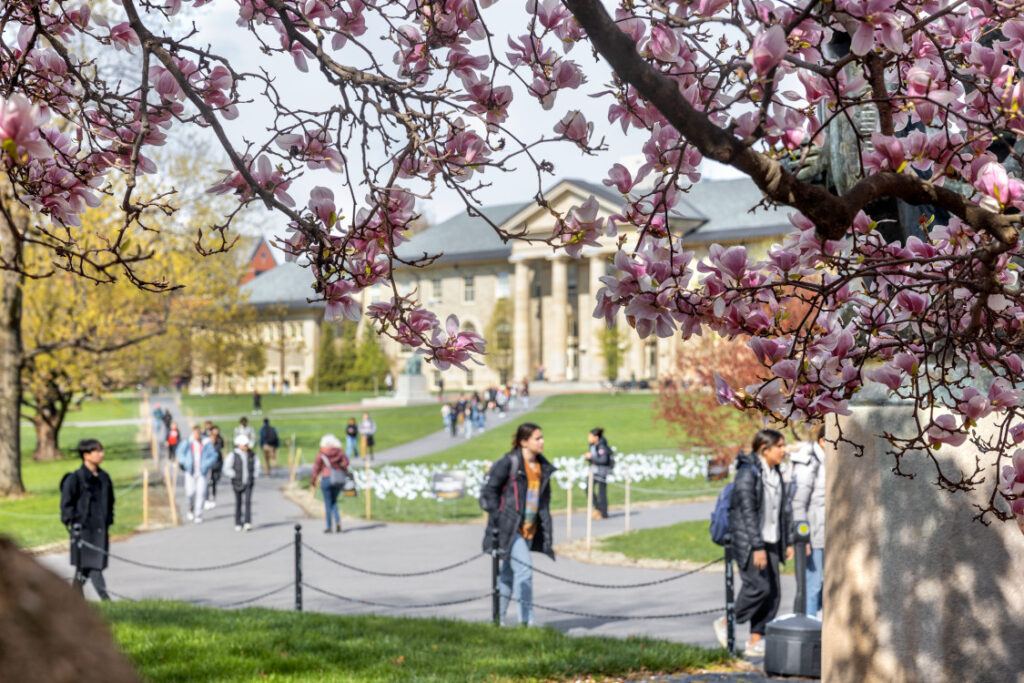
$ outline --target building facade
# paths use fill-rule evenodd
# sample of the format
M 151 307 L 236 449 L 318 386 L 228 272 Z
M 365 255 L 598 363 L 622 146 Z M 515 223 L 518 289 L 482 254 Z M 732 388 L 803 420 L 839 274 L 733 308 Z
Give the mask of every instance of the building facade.
M 397 270 L 395 279 L 401 293 L 415 292 L 418 299 L 440 316 L 457 315 L 461 325 L 488 337 L 488 352 L 483 365 L 470 365 L 469 372 L 453 368 L 442 373 L 423 363 L 429 385 L 435 390 L 442 380 L 447 390 L 479 389 L 503 382 L 525 378 L 556 383 L 597 383 L 615 379 L 652 380 L 670 371 L 681 348 L 679 337 L 639 339 L 620 313 L 617 349 L 618 370 L 611 378 L 604 350 L 608 342 L 603 319 L 593 318 L 596 294 L 618 248 L 617 239 L 601 236 L 598 247 L 586 247 L 575 260 L 546 243 L 556 227 L 552 211 L 562 214 L 593 196 L 598 202 L 600 217 L 609 217 L 622 211 L 623 198 L 611 188 L 577 179 L 563 179 L 543 194 L 550 211 L 531 200 L 482 208 L 478 217 L 463 213 L 415 234 L 397 250 L 403 260 L 434 259 L 426 266 Z M 287 381 L 289 390 L 306 391 L 314 384 L 324 305 L 310 302 L 312 277 L 299 263 L 287 261 L 247 281 L 242 288 L 259 315 L 262 337 L 267 340 L 267 370 L 249 383 L 262 391 L 279 391 Z M 749 179 L 698 182 L 669 218 L 677 235 L 682 233 L 684 246 L 703 256 L 711 244 L 745 244 L 752 258 L 762 258 L 769 247 L 792 229 L 787 211 L 758 207 L 763 196 Z M 393 372 L 400 372 L 412 350 L 385 338 L 382 345 L 392 362 Z M 390 290 L 380 285 L 363 291 L 364 305 L 390 297 Z M 493 226 L 525 238 L 504 242 Z M 626 234 L 626 245 L 635 244 L 635 234 Z

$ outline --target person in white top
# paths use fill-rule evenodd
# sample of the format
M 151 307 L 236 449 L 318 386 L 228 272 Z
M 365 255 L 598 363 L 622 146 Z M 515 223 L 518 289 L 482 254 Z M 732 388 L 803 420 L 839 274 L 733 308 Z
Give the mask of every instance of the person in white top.
M 825 543 L 825 499 L 826 495 L 825 438 L 825 429 L 823 425 L 816 430 L 815 442 L 805 444 L 791 456 L 793 467 L 793 521 L 808 521 L 811 531 L 806 578 L 806 610 L 809 615 L 820 614 L 823 606 L 823 596 L 822 592 Z

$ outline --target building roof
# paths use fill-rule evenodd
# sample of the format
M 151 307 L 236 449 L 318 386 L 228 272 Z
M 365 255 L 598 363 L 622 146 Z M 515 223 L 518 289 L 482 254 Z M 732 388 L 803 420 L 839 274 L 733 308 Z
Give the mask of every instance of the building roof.
M 689 201 L 707 220 L 684 237 L 685 243 L 707 243 L 719 241 L 731 241 L 785 234 L 793 229 L 788 217 L 793 210 L 787 207 L 768 207 L 758 206 L 764 197 L 761 191 L 748 177 L 735 179 L 703 181 L 695 185 L 687 195 Z
M 308 303 L 314 295 L 312 287 L 314 278 L 310 270 L 293 261 L 286 261 L 241 286 L 242 294 L 247 296 L 249 304 L 257 306 L 287 305 L 316 306 L 324 306 L 323 302 Z
M 575 178 L 567 178 L 563 181 L 571 183 L 590 193 L 603 198 L 621 207 L 623 203 L 623 196 L 616 190 L 607 186 Z M 689 195 L 680 194 L 680 202 L 672 212 L 680 218 L 700 220 L 706 217 L 694 204 L 689 201 Z M 635 199 L 636 193 L 633 193 Z
M 511 253 L 511 246 L 503 241 L 484 218 L 462 212 L 411 237 L 409 241 L 402 244 L 396 250 L 399 257 L 407 260 L 442 254 L 435 263 L 458 261 L 475 261 L 507 258 Z M 494 225 L 500 225 L 524 208 L 529 202 L 484 207 L 480 210 Z

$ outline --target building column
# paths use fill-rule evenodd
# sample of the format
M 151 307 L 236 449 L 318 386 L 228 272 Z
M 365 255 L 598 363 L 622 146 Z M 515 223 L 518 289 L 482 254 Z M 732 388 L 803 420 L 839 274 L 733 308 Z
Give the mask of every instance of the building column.
M 549 310 L 544 312 L 545 320 L 545 328 L 549 333 L 548 341 L 550 342 L 546 360 L 546 378 L 551 381 L 564 381 L 566 377 L 567 343 L 568 333 L 568 282 L 567 263 L 565 259 L 559 257 L 551 260 L 551 288 L 552 304 Z
M 532 268 L 525 262 L 518 260 L 515 264 L 513 301 L 514 313 L 513 340 L 513 381 L 517 381 L 530 376 L 530 291 L 532 279 Z
M 587 355 L 589 368 L 587 378 L 592 381 L 604 381 L 606 377 L 603 349 L 603 332 L 607 326 L 607 322 L 602 318 L 592 318 L 593 307 L 597 304 L 596 294 L 603 285 L 599 279 L 605 275 L 605 258 L 602 254 L 589 257 L 589 296 L 592 308 L 587 312 L 590 317 Z

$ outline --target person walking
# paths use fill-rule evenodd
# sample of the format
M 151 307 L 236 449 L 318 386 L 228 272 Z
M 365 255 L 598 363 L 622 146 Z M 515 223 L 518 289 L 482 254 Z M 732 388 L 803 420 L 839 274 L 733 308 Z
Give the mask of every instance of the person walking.
M 374 456 L 375 442 L 375 435 L 377 430 L 377 426 L 374 420 L 370 417 L 368 413 L 364 412 L 359 427 L 359 431 L 361 436 L 365 441 L 367 455 L 370 459 Z
M 253 415 L 260 416 L 263 414 L 262 408 L 262 397 L 258 390 L 254 390 L 252 398 L 252 409 Z
M 349 473 L 349 460 L 341 446 L 340 440 L 333 434 L 326 434 L 320 441 L 319 453 L 313 463 L 311 478 L 311 491 L 315 494 L 316 487 L 319 483 L 324 502 L 326 526 L 325 533 L 341 533 L 341 518 L 337 500 L 342 490 Z
M 112 482 L 108 474 L 100 467 L 105 455 L 103 445 L 97 439 L 84 439 L 79 442 L 77 449 L 81 462 L 81 467 L 64 475 L 60 484 L 61 497 L 60 502 L 61 521 L 72 535 L 77 524 L 79 528 L 80 540 L 96 547 L 80 546 L 72 543 L 70 547 L 70 564 L 76 568 L 73 583 L 76 590 L 81 594 L 86 581 L 90 581 L 101 600 L 110 600 L 103 573 L 108 564 L 109 530 L 114 521 L 115 497 Z
M 181 436 L 177 423 L 172 421 L 168 427 L 166 440 L 168 455 L 169 459 L 173 461 L 176 457 L 177 451 Z M 164 414 L 166 415 L 170 415 L 169 411 Z
M 253 450 L 247 438 L 243 434 L 234 438 L 234 448 L 225 460 L 224 467 L 224 473 L 231 481 L 235 497 L 235 530 L 248 532 L 252 527 L 252 496 L 256 480 L 261 476 L 260 460 Z
M 441 408 L 441 413 L 444 429 L 451 432 L 451 436 L 455 437 L 453 426 L 454 423 L 451 406 L 445 402 Z
M 792 558 L 793 550 L 789 543 L 791 517 L 786 487 L 779 466 L 785 456 L 785 442 L 783 434 L 773 429 L 761 429 L 754 437 L 750 454 L 741 454 L 738 458 L 733 491 L 730 502 L 729 524 L 733 556 L 739 567 L 742 583 L 735 605 L 736 623 L 750 622 L 751 634 L 745 648 L 745 655 L 755 657 L 765 656 L 764 637 L 766 626 L 776 616 L 781 596 L 779 567 L 783 560 Z M 726 625 L 723 617 L 715 621 L 716 634 L 724 646 Z
M 589 452 L 583 456 L 589 463 L 594 476 L 594 488 L 592 494 L 594 510 L 593 519 L 608 519 L 607 480 L 613 469 L 614 465 L 612 450 L 605 438 L 603 428 L 595 427 L 588 434 Z
M 531 551 L 541 552 L 554 559 L 553 544 L 553 524 L 550 512 L 550 480 L 556 469 L 543 455 L 544 438 L 540 426 L 525 422 L 517 428 L 512 443 L 512 449 L 491 466 L 480 496 L 480 505 L 489 515 L 483 546 L 485 552 L 491 551 L 496 540 L 503 559 L 499 577 L 500 611 L 503 620 L 510 601 L 517 599 L 520 624 L 534 626 L 532 603 L 532 566 Z
M 247 417 L 243 416 L 239 419 L 239 423 L 235 428 L 232 437 L 232 441 L 240 435 L 245 435 L 251 445 L 256 443 L 256 436 L 254 430 L 249 424 Z
M 795 522 L 804 521 L 808 522 L 811 532 L 806 578 L 806 614 L 820 616 L 823 605 L 823 577 L 825 542 L 825 487 L 826 479 L 825 456 L 825 428 L 822 424 L 816 431 L 814 443 L 807 443 L 790 457 L 793 467 L 793 518 Z
M 223 458 L 223 453 L 225 445 L 223 437 L 218 426 L 212 425 L 210 428 L 210 434 L 209 438 L 217 454 L 217 458 L 210 472 L 209 500 L 207 500 L 204 506 L 207 509 L 213 509 L 216 505 L 217 486 L 222 474 L 224 461 Z
M 259 435 L 259 441 L 265 463 L 265 468 L 268 475 L 272 474 L 273 469 L 276 463 L 276 456 L 280 443 L 279 436 L 277 430 L 271 426 L 268 418 L 264 418 Z
M 346 443 L 345 449 L 348 456 L 351 458 L 359 456 L 358 445 L 358 428 L 355 417 L 348 419 L 345 429 Z
M 190 438 L 180 444 L 177 456 L 179 466 L 185 474 L 185 491 L 189 501 L 189 509 L 186 516 L 189 521 L 193 521 L 197 524 L 201 523 L 207 489 L 207 478 L 215 464 L 217 459 L 216 451 L 211 440 L 202 438 L 200 428 L 197 424 L 193 429 Z

